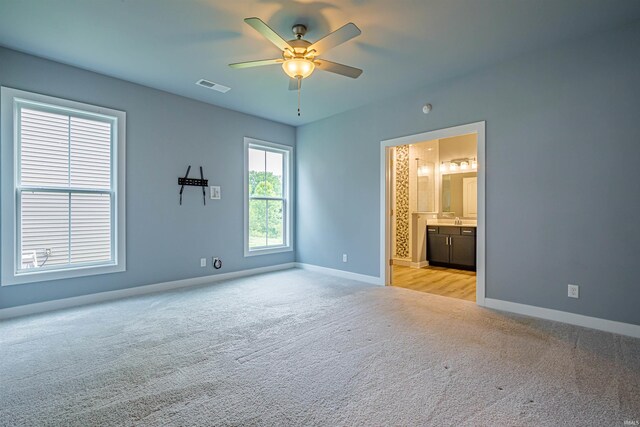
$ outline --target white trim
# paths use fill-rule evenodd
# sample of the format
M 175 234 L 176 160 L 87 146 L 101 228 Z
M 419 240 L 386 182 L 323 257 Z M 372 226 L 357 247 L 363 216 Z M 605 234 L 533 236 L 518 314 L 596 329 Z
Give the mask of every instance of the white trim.
M 289 246 L 279 246 L 275 247 L 270 247 L 257 249 L 253 249 L 249 251 L 245 252 L 245 257 L 249 257 L 263 255 L 280 253 L 287 252 L 292 252 L 293 248 Z
M 484 306 L 488 308 L 508 312 L 574 325 L 603 331 L 623 335 L 640 338 L 640 325 L 626 323 L 588 316 L 567 312 L 523 304 L 489 298 L 486 298 Z
M 388 189 L 389 175 L 388 158 L 391 147 L 469 134 L 477 133 L 478 191 L 477 241 L 476 270 L 476 305 L 485 306 L 485 281 L 486 277 L 485 252 L 486 245 L 485 216 L 485 200 L 486 196 L 485 181 L 486 157 L 486 137 L 485 133 L 486 121 L 468 124 L 381 141 L 380 146 L 380 251 L 379 259 L 380 271 L 380 281 L 385 284 L 390 284 L 390 271 L 387 260 L 391 257 L 390 239 L 386 239 L 390 232 L 390 221 L 387 213 L 390 197 Z
M 293 187 L 295 180 L 293 163 L 294 147 L 286 145 L 269 142 L 249 137 L 244 137 L 244 155 L 243 172 L 244 198 L 243 203 L 244 221 L 243 225 L 244 229 L 244 256 L 246 257 L 278 253 L 286 252 L 290 252 L 294 250 L 293 226 Z M 249 245 L 249 206 L 248 151 L 251 145 L 255 145 L 259 148 L 270 149 L 284 154 L 283 187 L 284 198 L 282 198 L 285 212 L 284 237 L 285 244 L 280 246 L 260 248 L 250 250 Z
M 0 319 L 5 319 L 62 309 L 91 304 L 158 292 L 213 283 L 221 281 L 255 275 L 270 272 L 295 268 L 296 264 L 292 262 L 282 264 L 238 271 L 213 275 L 205 276 L 141 286 L 80 296 L 0 309 Z
M 311 271 L 339 277 L 347 279 L 354 280 L 376 285 L 384 285 L 384 284 L 379 277 L 366 275 L 347 271 L 318 266 L 317 265 L 302 263 L 295 263 L 297 268 L 303 269 Z

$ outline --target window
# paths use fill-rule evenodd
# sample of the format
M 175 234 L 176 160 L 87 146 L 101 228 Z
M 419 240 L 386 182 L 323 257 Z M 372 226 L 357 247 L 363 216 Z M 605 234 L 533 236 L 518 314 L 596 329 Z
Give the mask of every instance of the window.
M 104 273 L 124 270 L 124 113 L 117 111 L 6 88 L 2 88 L 3 160 L 2 167 L 12 167 L 12 178 L 2 184 L 2 204 L 11 206 L 12 221 L 2 216 L 2 284 L 22 283 Z M 9 132 L 3 131 L 8 127 L 13 129 Z M 7 159 L 13 160 L 9 166 Z
M 292 250 L 291 239 L 291 175 L 292 147 L 245 138 L 245 256 L 288 251 Z

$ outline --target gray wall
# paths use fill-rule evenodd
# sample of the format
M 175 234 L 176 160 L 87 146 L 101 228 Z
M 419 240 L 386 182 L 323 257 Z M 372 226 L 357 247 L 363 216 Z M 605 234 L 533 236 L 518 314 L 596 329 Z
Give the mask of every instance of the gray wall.
M 524 56 L 472 74 L 316 122 L 297 129 L 298 171 L 297 232 L 298 261 L 375 276 L 379 275 L 379 156 L 381 140 L 485 120 L 487 124 L 487 156 L 486 167 L 487 205 L 487 297 L 632 323 L 640 325 L 640 287 L 636 268 L 640 254 L 640 221 L 621 213 L 640 210 L 637 170 L 640 160 L 640 23 L 614 32 L 601 34 Z M 580 284 L 580 300 L 567 299 L 567 283 Z M 421 106 L 427 102 L 433 103 L 433 112 L 423 116 Z M 349 253 L 349 263 L 341 263 L 341 253 Z
M 0 85 L 122 110 L 127 113 L 127 202 L 127 272 L 66 280 L 0 287 L 0 308 L 143 285 L 252 268 L 294 261 L 294 252 L 243 258 L 243 137 L 248 136 L 289 145 L 295 145 L 295 128 L 90 72 L 5 49 L 0 48 Z M 194 173 L 201 164 L 209 183 L 223 187 L 221 201 L 207 200 L 207 206 L 203 208 L 200 188 L 185 188 L 183 205 L 179 207 L 177 177 L 183 175 L 189 163 Z M 220 256 L 224 262 L 223 269 L 199 268 L 200 257 Z M 212 98 L 225 95 L 212 93 Z

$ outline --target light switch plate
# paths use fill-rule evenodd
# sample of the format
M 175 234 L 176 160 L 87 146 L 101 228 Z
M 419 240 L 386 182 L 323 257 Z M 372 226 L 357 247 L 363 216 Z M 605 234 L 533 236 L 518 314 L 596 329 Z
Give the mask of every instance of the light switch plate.
M 210 198 L 213 199 L 221 199 L 221 190 L 220 186 L 210 186 Z

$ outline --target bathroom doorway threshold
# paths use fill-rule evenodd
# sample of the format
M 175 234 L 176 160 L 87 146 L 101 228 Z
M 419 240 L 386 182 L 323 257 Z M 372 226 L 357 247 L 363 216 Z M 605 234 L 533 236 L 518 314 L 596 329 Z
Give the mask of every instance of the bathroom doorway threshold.
M 412 268 L 408 266 L 394 265 L 393 268 L 391 282 L 394 287 L 399 287 L 415 291 L 427 293 L 475 302 L 476 300 L 476 271 L 462 270 L 452 268 L 435 266 L 428 266 L 420 268 Z

